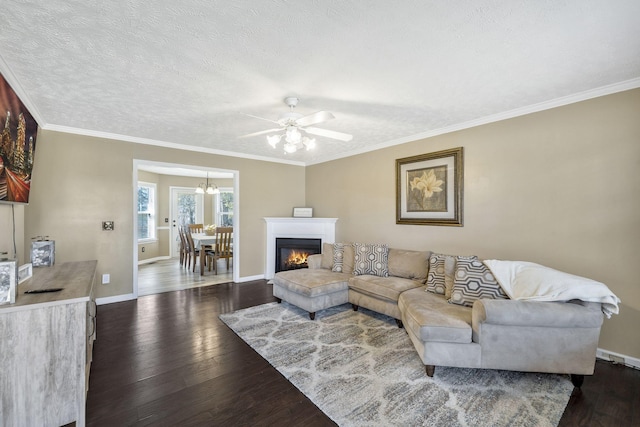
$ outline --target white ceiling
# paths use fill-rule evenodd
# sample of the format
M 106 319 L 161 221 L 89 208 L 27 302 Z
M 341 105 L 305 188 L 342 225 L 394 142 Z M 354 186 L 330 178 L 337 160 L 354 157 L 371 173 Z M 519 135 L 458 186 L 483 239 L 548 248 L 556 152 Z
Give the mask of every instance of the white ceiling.
M 44 128 L 217 153 L 226 153 L 298 164 L 313 164 L 431 135 L 640 86 L 640 0 L 500 0 L 490 1 L 464 0 L 442 1 L 250 0 L 233 2 L 206 0 L 157 1 L 3 0 L 0 33 L 0 70 Z M 350 143 L 318 137 L 316 150 L 284 155 L 281 148 L 273 150 L 263 135 L 239 140 L 238 136 L 274 127 L 271 123 L 240 114 L 244 113 L 274 119 L 287 110 L 282 98 L 293 94 L 301 99 L 296 111 L 304 115 L 321 110 L 332 111 L 336 119 L 316 126 L 354 135 Z

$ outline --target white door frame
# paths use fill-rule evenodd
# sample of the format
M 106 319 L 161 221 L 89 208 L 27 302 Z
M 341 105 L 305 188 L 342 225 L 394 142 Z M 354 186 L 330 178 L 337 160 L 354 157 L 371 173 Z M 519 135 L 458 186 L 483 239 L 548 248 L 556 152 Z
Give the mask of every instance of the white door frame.
M 138 230 L 137 221 L 137 194 L 138 170 L 141 165 L 151 165 L 170 168 L 189 169 L 207 172 L 228 172 L 233 174 L 234 202 L 233 231 L 234 253 L 239 255 L 240 251 L 239 226 L 240 222 L 240 190 L 239 186 L 240 174 L 238 170 L 231 170 L 220 168 L 207 167 L 191 165 L 150 161 L 138 159 L 133 159 L 133 178 L 132 183 L 133 211 L 132 215 L 133 227 L 132 243 L 133 251 L 133 297 L 138 298 L 138 247 L 137 234 Z M 239 276 L 240 263 L 239 256 L 232 257 L 233 273 L 233 281 L 236 283 L 240 282 L 240 274 Z

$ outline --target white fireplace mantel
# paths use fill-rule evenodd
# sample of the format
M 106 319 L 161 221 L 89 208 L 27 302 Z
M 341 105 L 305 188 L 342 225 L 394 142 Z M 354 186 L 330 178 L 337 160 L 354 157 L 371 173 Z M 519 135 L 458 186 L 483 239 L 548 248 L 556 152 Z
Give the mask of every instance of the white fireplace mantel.
M 272 279 L 275 274 L 275 261 L 276 257 L 275 248 L 275 244 L 276 238 L 316 238 L 321 239 L 322 243 L 335 243 L 335 224 L 339 218 L 304 218 L 282 217 L 264 217 L 267 226 L 266 235 L 266 252 L 265 279 Z

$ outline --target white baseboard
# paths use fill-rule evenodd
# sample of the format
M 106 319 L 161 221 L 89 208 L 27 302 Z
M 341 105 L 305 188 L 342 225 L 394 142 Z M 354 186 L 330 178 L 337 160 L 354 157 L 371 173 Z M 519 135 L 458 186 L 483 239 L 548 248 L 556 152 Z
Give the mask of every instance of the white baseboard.
M 136 298 L 132 292 L 131 294 L 127 294 L 112 296 L 108 297 L 96 298 L 96 304 L 101 305 L 114 303 L 127 301 L 132 300 Z M 264 279 L 264 275 L 257 275 L 255 276 L 251 276 L 243 277 L 239 278 L 238 283 L 248 282 L 251 281 Z
M 597 348 L 596 357 L 603 360 L 612 361 L 617 363 L 624 364 L 625 366 L 637 369 L 640 369 L 640 359 L 632 357 L 611 351 L 605 349 Z
M 108 297 L 96 298 L 96 304 L 99 305 L 109 304 L 114 303 L 127 301 L 136 299 L 135 295 L 132 292 L 131 294 L 127 294 L 119 295 Z
M 152 263 L 163 260 L 168 260 L 172 258 L 169 256 L 160 256 L 158 257 L 151 258 L 144 260 L 138 261 L 138 264 L 136 265 L 140 265 Z
M 265 276 L 263 275 L 256 275 L 254 276 L 250 276 L 242 277 L 238 278 L 237 284 L 238 283 L 240 283 L 252 281 L 264 279 Z

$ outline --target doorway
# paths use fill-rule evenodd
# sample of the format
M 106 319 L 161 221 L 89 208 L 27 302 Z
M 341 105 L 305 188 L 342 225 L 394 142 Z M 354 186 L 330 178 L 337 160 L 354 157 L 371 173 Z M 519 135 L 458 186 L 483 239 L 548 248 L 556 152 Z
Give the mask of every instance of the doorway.
M 196 194 L 195 189 L 205 180 L 224 184 L 224 189 L 232 193 L 234 210 L 227 217 L 234 229 L 233 236 L 235 253 L 239 253 L 240 242 L 239 237 L 239 171 L 180 164 L 165 163 L 141 160 L 133 160 L 133 181 L 136 190 L 142 177 L 144 181 L 154 180 L 158 182 L 157 189 L 158 195 L 157 218 L 156 227 L 159 251 L 157 262 L 165 262 L 174 260 L 178 270 L 179 246 L 178 226 L 190 223 L 215 223 L 216 217 L 211 205 L 216 206 L 200 194 Z M 138 285 L 139 264 L 147 262 L 153 263 L 157 260 L 144 260 L 149 257 L 149 249 L 145 254 L 139 253 L 137 200 L 138 192 L 134 190 L 133 275 L 133 295 L 137 298 L 139 294 Z M 233 257 L 230 277 L 235 282 L 239 282 L 239 272 L 240 264 L 239 257 Z M 195 281 L 216 280 L 212 277 L 206 274 Z

